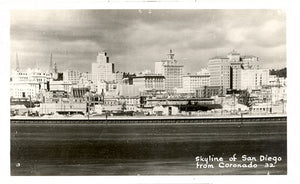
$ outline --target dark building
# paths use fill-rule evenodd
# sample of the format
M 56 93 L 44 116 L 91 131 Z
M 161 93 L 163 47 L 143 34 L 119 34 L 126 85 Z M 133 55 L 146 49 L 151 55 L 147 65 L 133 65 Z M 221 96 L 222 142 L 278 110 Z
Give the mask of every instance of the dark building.
M 196 97 L 199 98 L 209 98 L 213 96 L 223 96 L 224 94 L 223 86 L 202 86 L 204 87 L 199 87 L 201 88 L 196 89 Z

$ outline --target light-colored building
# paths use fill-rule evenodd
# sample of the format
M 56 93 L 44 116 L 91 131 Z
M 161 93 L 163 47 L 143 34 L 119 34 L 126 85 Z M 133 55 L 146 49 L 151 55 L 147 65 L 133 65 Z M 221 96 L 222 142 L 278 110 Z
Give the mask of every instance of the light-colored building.
M 286 80 L 287 82 L 286 78 L 282 77 L 279 77 L 275 75 L 269 75 L 269 84 L 267 85 L 272 86 L 277 86 L 277 87 L 281 86 L 285 86 L 287 85 L 286 82 L 287 84 Z
M 82 73 L 76 70 L 65 70 L 63 73 L 63 81 L 70 82 L 73 84 L 78 84 L 80 79 L 82 75 Z
M 198 75 L 210 75 L 208 68 L 201 68 L 203 69 L 199 69 L 201 70 L 196 73 Z
M 93 63 L 92 64 L 92 80 L 95 84 L 96 83 L 100 81 L 112 81 L 115 79 L 114 70 L 114 65 L 113 63 L 109 63 L 109 57 L 108 57 L 106 52 L 99 52 L 97 58 L 97 62 Z
M 268 113 L 277 114 L 285 114 L 286 112 L 286 103 L 273 104 L 271 103 L 257 103 L 259 104 L 254 104 L 251 108 L 251 113 L 254 114 L 270 114 Z
M 272 102 L 273 104 L 277 104 L 281 102 L 286 102 L 287 100 L 287 88 L 286 86 L 282 86 L 280 87 L 271 87 L 271 91 L 272 95 L 271 94 Z
M 85 114 L 86 112 L 87 104 L 85 103 L 75 102 L 71 102 L 67 100 L 60 99 L 57 103 L 52 103 L 54 102 L 48 103 L 41 103 L 39 109 L 39 113 L 42 114 L 51 114 L 55 113 L 70 114 L 78 114 L 76 113 Z
M 213 99 L 205 98 L 170 98 L 154 98 L 150 99 L 151 98 L 147 99 L 146 98 L 146 102 L 145 107 L 149 107 L 160 106 L 160 105 L 165 106 L 177 106 L 184 105 L 188 104 L 189 100 L 191 103 L 206 104 L 213 104 L 214 102 L 214 100 Z
M 50 91 L 64 91 L 68 93 L 72 92 L 71 91 L 71 87 L 73 85 L 69 82 L 63 81 L 56 81 L 52 80 L 51 82 L 50 80 Z
M 259 89 L 263 86 L 264 86 L 268 85 L 269 79 L 269 70 L 267 69 L 249 69 L 245 70 L 241 70 L 240 80 L 240 84 L 241 84 L 239 89 L 245 90 L 246 89 L 248 90 Z
M 197 75 L 186 75 L 182 77 L 183 83 L 183 89 L 184 89 L 189 93 L 195 93 L 197 88 L 199 88 L 205 86 L 209 86 L 210 84 L 210 75 L 204 74 L 206 75 L 201 75 L 195 74 Z
M 255 100 L 255 103 L 273 103 L 271 104 L 285 103 L 287 100 L 287 87 L 285 86 L 279 87 L 281 86 L 267 86 L 257 90 L 252 90 L 251 93 L 252 98 Z
M 104 102 L 102 106 L 102 110 L 105 111 L 134 111 L 136 112 L 140 106 L 140 98 L 137 96 L 121 96 L 117 97 L 106 97 L 104 98 Z
M 213 86 L 222 86 L 225 94 L 226 90 L 226 89 L 230 89 L 230 63 L 227 57 L 215 57 L 211 59 L 210 59 L 208 64 L 208 68 L 210 75 L 210 85 Z
M 168 116 L 175 115 L 179 114 L 179 108 L 176 106 L 154 106 L 153 109 L 153 113 L 159 116 L 161 115 Z
M 47 82 L 49 82 L 51 78 L 51 76 L 49 73 L 41 71 L 42 70 L 36 69 L 26 69 L 28 70 L 21 72 L 23 71 L 12 71 L 11 76 L 11 82 L 17 82 L 15 83 L 22 82 L 35 82 L 39 83 L 41 89 L 47 89 Z
M 40 91 L 39 83 L 37 82 L 31 81 L 33 82 L 18 81 L 20 82 L 11 82 L 10 87 L 10 91 L 11 97 L 16 98 L 31 98 L 33 99 L 37 97 L 37 95 Z
M 165 90 L 165 77 L 160 74 L 144 74 L 146 75 L 137 76 L 133 77 L 133 85 L 139 88 L 140 91 L 153 90 L 161 91 Z
M 161 75 L 165 76 L 165 90 L 168 92 L 174 92 L 175 88 L 182 88 L 182 81 L 183 69 L 183 65 L 182 65 L 174 58 L 175 54 L 174 54 L 171 49 L 170 52 L 167 56 L 167 57 L 168 58 L 158 62 L 155 62 L 155 73 L 158 74 L 163 74 Z
M 10 86 L 10 92 L 11 97 L 16 98 L 30 98 L 35 99 L 40 92 L 46 90 L 49 82 L 51 78 L 51 75 L 38 69 L 28 69 L 25 71 L 12 71 L 11 75 Z
M 89 87 L 91 92 L 96 92 L 97 90 L 97 85 L 94 83 L 93 82 L 91 76 L 91 74 L 90 74 L 86 72 L 87 73 L 82 73 L 82 75 L 79 80 L 78 82 L 78 86 L 79 85 L 86 87 Z
M 107 96 L 117 96 L 119 93 L 119 88 L 118 90 L 119 84 L 115 82 L 113 82 L 99 81 L 97 84 L 97 94 L 101 94 Z
M 241 71 L 244 70 L 258 70 L 259 68 L 259 62 L 258 57 L 254 56 L 242 56 L 237 52 L 234 49 L 232 52 L 228 53 L 226 57 L 215 57 L 209 60 L 208 67 L 208 68 L 210 75 L 210 85 L 215 86 L 223 86 L 224 92 L 224 93 L 228 90 L 238 90 L 242 88 L 241 83 Z
M 139 87 L 135 85 L 121 84 L 120 83 L 118 87 L 119 91 L 119 95 L 122 96 L 138 96 L 142 93 L 139 91 Z
M 114 75 L 113 79 L 114 78 L 113 80 L 117 83 L 123 83 L 123 78 L 124 72 L 120 72 L 118 71 L 113 74 Z

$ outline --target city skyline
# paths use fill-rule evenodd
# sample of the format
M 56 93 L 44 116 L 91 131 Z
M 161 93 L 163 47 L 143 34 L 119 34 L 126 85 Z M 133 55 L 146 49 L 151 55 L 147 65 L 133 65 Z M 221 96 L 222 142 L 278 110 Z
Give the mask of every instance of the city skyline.
M 11 68 L 15 68 L 16 52 L 21 68 L 34 68 L 38 66 L 42 69 L 47 69 L 49 65 L 50 53 L 53 53 L 53 62 L 57 63 L 59 71 L 67 69 L 74 69 L 84 72 L 90 72 L 92 63 L 96 61 L 97 51 L 106 51 L 112 63 L 116 65 L 116 71 L 135 72 L 147 69 L 154 71 L 154 63 L 165 58 L 170 48 L 174 50 L 176 59 L 185 66 L 185 72 L 196 72 L 201 68 L 207 67 L 208 59 L 217 56 L 224 56 L 234 49 L 244 55 L 254 55 L 259 57 L 262 68 L 281 68 L 286 67 L 286 42 L 285 37 L 286 25 L 284 12 L 276 10 L 157 10 L 44 10 L 40 11 L 11 11 Z

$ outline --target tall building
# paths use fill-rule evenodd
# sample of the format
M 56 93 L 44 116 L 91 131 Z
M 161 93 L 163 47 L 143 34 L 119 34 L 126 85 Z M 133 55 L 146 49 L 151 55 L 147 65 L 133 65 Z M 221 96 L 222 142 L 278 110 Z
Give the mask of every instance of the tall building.
M 242 66 L 243 62 L 242 63 L 241 55 L 237 52 L 234 49 L 232 52 L 228 53 L 227 57 L 230 63 L 230 89 L 240 89 L 240 78 Z
M 106 52 L 99 52 L 97 58 L 97 62 L 93 63 L 92 64 L 92 81 L 95 83 L 102 81 L 107 81 L 109 82 L 114 80 L 115 79 L 114 72 L 114 65 L 113 63 L 109 63 L 109 57 L 108 57 Z
M 161 75 L 165 76 L 165 88 L 167 92 L 174 92 L 175 90 L 175 88 L 182 88 L 182 81 L 183 69 L 183 65 L 179 64 L 179 62 L 178 61 L 174 59 L 175 54 L 174 54 L 171 49 L 170 52 L 167 56 L 167 58 L 161 61 L 157 62 L 155 62 L 155 73 L 158 74 L 163 74 Z
M 249 69 L 254 70 L 258 70 L 259 68 L 259 62 L 258 57 L 248 55 L 242 56 L 237 52 L 234 49 L 233 51 L 227 54 L 227 56 L 223 57 L 215 57 L 209 60 L 208 67 L 208 68 L 210 75 L 210 85 L 213 86 L 222 86 L 224 91 L 224 93 L 228 90 L 238 90 L 242 88 L 241 74 L 242 70 L 247 70 Z
M 82 73 L 76 70 L 68 70 L 70 69 L 66 70 L 63 73 L 63 81 L 71 82 L 73 84 L 78 84 L 80 79 L 82 75 Z
M 230 63 L 227 57 L 217 57 L 219 56 L 210 59 L 208 64 L 208 68 L 210 75 L 210 86 L 222 86 L 223 93 L 227 92 L 226 91 L 226 89 L 230 89 Z

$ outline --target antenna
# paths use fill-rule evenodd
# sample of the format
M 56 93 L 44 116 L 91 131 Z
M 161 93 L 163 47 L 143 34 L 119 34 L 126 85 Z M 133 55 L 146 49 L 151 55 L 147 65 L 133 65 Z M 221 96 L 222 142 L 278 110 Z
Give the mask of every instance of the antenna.
M 18 57 L 18 53 L 16 53 L 16 71 L 19 71 L 20 69 L 20 67 Z
M 52 51 L 50 54 L 50 58 L 49 71 L 50 73 L 52 71 L 53 67 L 52 55 Z

